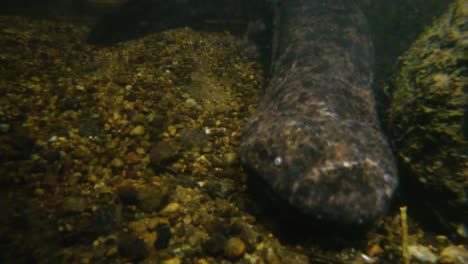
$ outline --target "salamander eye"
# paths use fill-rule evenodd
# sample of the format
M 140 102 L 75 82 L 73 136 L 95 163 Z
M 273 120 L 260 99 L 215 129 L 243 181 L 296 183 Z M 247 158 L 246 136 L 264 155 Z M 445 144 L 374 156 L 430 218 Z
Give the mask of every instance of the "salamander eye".
M 274 160 L 274 164 L 277 166 L 280 166 L 282 163 L 282 157 L 281 156 L 277 156 Z

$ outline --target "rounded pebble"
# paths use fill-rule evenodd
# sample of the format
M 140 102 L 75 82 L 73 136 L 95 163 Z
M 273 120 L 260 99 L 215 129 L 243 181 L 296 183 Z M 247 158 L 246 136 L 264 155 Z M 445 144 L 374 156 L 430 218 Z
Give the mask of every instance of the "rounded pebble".
M 174 141 L 169 139 L 167 140 L 163 140 L 157 143 L 150 151 L 150 159 L 152 163 L 156 166 L 161 166 L 161 167 L 166 165 L 178 155 L 180 151 L 180 146 Z
M 461 246 L 450 245 L 450 246 L 445 247 L 440 254 L 439 261 L 439 263 L 448 264 L 461 264 L 468 263 L 468 251 L 465 247 Z
M 172 214 L 177 212 L 180 208 L 180 204 L 175 202 L 171 202 L 173 203 L 170 203 L 164 208 L 160 211 L 160 214 L 164 216 Z
M 130 134 L 133 135 L 137 135 L 135 136 L 142 135 L 145 133 L 145 130 L 143 126 L 142 125 L 138 125 L 140 126 L 135 126 L 137 127 L 133 128 Z
M 87 200 L 85 198 L 81 197 L 75 197 L 71 196 L 73 197 L 67 197 L 63 199 L 62 206 L 63 208 L 66 213 L 80 213 L 84 211 L 88 208 L 89 204 Z
M 132 237 L 121 240 L 119 246 L 119 254 L 127 258 L 131 261 L 134 262 L 138 262 L 146 258 L 148 254 L 144 241 L 141 239 L 133 237 Z
M 225 255 L 230 258 L 236 258 L 241 257 L 244 253 L 246 248 L 245 244 L 240 238 L 236 237 L 231 237 L 227 242 L 224 251 Z

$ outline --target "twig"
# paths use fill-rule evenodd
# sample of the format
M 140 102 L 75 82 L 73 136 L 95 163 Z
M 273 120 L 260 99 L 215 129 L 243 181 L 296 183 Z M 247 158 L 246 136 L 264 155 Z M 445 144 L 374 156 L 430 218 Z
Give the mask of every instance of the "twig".
M 407 207 L 403 206 L 405 207 L 400 207 L 401 226 L 402 244 L 402 254 L 404 261 L 405 264 L 409 264 L 410 263 L 410 259 L 408 245 L 408 236 L 407 217 Z

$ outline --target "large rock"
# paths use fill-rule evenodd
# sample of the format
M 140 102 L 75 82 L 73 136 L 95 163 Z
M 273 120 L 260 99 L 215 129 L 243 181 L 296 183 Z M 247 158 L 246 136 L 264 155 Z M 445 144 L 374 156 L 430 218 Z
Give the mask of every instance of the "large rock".
M 468 49 L 468 2 L 464 0 L 457 0 L 450 7 L 447 12 L 413 43 L 412 47 L 400 58 L 399 71 L 393 79 L 389 88 L 392 95 L 391 102 L 387 117 L 387 123 L 401 166 L 402 181 L 408 183 L 415 197 L 425 202 L 438 219 L 448 226 L 455 226 L 460 230 L 464 229 L 463 223 L 468 219 L 467 195 L 468 189 L 468 121 L 467 117 Z

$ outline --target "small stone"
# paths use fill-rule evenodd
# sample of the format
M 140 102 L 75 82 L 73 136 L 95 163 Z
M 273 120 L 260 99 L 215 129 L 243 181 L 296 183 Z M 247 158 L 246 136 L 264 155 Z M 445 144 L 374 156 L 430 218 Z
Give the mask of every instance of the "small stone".
M 207 145 L 205 146 L 203 146 L 202 150 L 201 148 L 201 152 L 206 154 L 207 153 L 211 153 L 212 151 L 212 150 L 211 146 Z
M 118 252 L 118 248 L 116 247 L 111 247 L 106 253 L 105 255 L 108 257 L 116 255 Z
M 178 264 L 182 263 L 180 259 L 181 258 L 175 257 L 173 258 L 164 260 L 163 262 L 162 260 L 162 264 Z
M 89 206 L 88 200 L 83 197 L 76 197 L 73 196 L 64 198 L 62 205 L 62 206 L 66 213 L 80 213 L 86 210 Z
M 87 178 L 90 183 L 97 183 L 98 179 L 96 175 L 92 174 L 88 175 L 88 178 Z
M 249 114 L 249 115 L 253 115 L 256 111 L 256 107 L 253 105 L 249 105 L 247 110 Z
M 180 131 L 181 139 L 181 141 L 180 141 L 184 148 L 188 148 L 187 149 L 195 147 L 196 148 L 201 149 L 208 145 L 209 140 L 208 139 L 206 134 L 202 129 L 190 128 L 185 128 Z M 207 146 L 210 148 L 212 147 Z
M 157 238 L 154 244 L 154 247 L 157 249 L 166 249 L 169 244 L 170 240 L 172 236 L 172 233 L 168 224 L 160 224 L 156 227 L 157 237 Z
M 119 188 L 118 187 L 117 193 L 119 197 L 121 202 L 124 204 L 132 205 L 136 205 L 139 202 L 138 197 L 138 192 L 136 188 L 132 186 L 124 186 Z
M 134 128 L 132 130 L 130 134 L 133 135 L 140 136 L 138 135 L 143 135 L 145 132 L 145 130 L 143 126 L 141 125 L 139 125 Z
M 36 194 L 34 195 L 41 196 L 45 194 L 45 190 L 41 188 L 36 188 L 34 192 Z
M 246 246 L 246 250 L 250 252 L 251 251 L 255 250 L 259 241 L 259 237 L 261 236 L 256 229 L 252 227 L 253 226 L 242 221 L 237 221 L 233 223 L 232 223 L 229 229 L 230 234 L 236 235 L 237 236 L 242 239 Z
M 439 259 L 439 263 L 448 264 L 461 264 L 468 263 L 468 251 L 465 247 L 461 246 L 460 246 L 451 245 L 446 247 L 441 251 Z
M 144 148 L 140 147 L 139 146 L 136 150 L 136 153 L 140 155 L 142 155 L 146 154 L 146 150 Z
M 121 168 L 124 164 L 124 162 L 119 158 L 114 158 L 111 162 L 111 164 L 110 165 L 115 168 Z
M 176 133 L 177 129 L 173 126 L 169 126 L 167 130 L 168 134 L 173 137 L 174 135 L 175 137 Z
M 197 247 L 203 242 L 205 237 L 206 237 L 206 233 L 203 232 L 199 230 L 195 230 L 192 235 L 191 234 L 188 240 L 188 243 L 193 247 Z
M 231 237 L 227 242 L 225 247 L 224 250 L 225 255 L 230 258 L 237 258 L 241 257 L 244 253 L 246 248 L 245 244 L 240 238 L 236 237 Z
M 8 133 L 10 130 L 10 126 L 11 128 L 10 124 L 2 123 L 0 123 L 0 133 Z
M 180 208 L 180 204 L 175 202 L 171 202 L 173 203 L 170 203 L 164 208 L 160 211 L 160 214 L 164 216 L 165 216 L 178 212 L 178 211 Z
M 266 248 L 263 253 L 263 258 L 266 263 L 277 264 L 279 264 L 283 262 L 280 260 L 280 256 L 277 254 L 275 249 L 270 247 L 268 248 Z
M 125 160 L 126 160 L 128 164 L 135 164 L 139 162 L 140 161 L 140 157 L 134 152 L 130 152 L 125 155 Z
M 220 255 L 223 251 L 227 242 L 227 239 L 220 233 L 215 233 L 204 243 L 203 247 L 206 252 L 211 255 L 215 256 Z
M 436 238 L 437 242 L 440 243 L 444 243 L 448 240 L 447 236 L 443 235 L 437 235 Z
M 157 238 L 157 236 L 156 232 L 144 232 L 139 236 L 145 243 L 148 247 L 149 247 L 154 244 Z
M 185 102 L 185 106 L 188 107 L 195 107 L 197 104 L 196 100 L 192 98 L 188 98 Z
M 140 236 L 142 234 L 146 231 L 147 231 L 147 227 L 146 224 L 141 221 L 133 221 L 128 224 L 129 231 L 130 229 L 136 236 Z
M 133 262 L 138 262 L 144 259 L 148 256 L 148 252 L 146 248 L 146 246 L 143 240 L 135 237 L 128 237 L 130 238 L 125 238 L 120 241 L 119 246 L 119 254 Z
M 378 244 L 372 244 L 368 249 L 367 254 L 372 257 L 374 257 L 380 255 L 384 252 L 380 245 Z
M 238 158 L 237 154 L 233 152 L 228 152 L 230 153 L 226 153 L 224 157 L 224 162 L 225 160 L 226 165 L 233 165 L 237 163 L 238 159 Z
M 176 158 L 180 151 L 180 147 L 175 141 L 168 139 L 167 140 L 163 140 L 158 142 L 150 151 L 150 160 L 154 165 L 158 167 L 162 167 L 166 165 L 171 161 Z
M 416 259 L 425 263 L 436 263 L 437 261 L 437 257 L 428 247 L 421 245 L 412 245 L 407 248 L 411 257 L 412 258 Z
M 94 241 L 97 237 L 101 236 L 106 235 L 115 230 L 119 225 L 119 208 L 116 206 L 108 206 L 106 207 L 100 207 L 95 209 L 86 225 L 86 231 L 82 238 L 86 241 Z
M 148 212 L 152 212 L 156 211 L 161 208 L 166 204 L 167 200 L 168 189 L 164 187 L 161 187 L 157 188 L 147 188 L 137 189 L 138 192 L 137 195 L 139 203 L 139 206 L 143 211 Z

